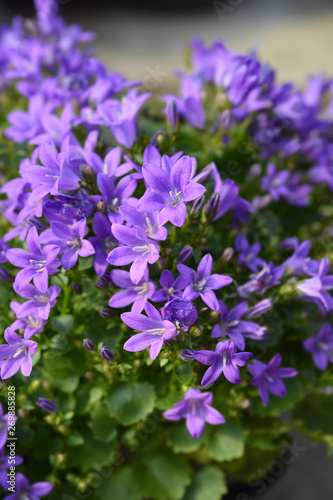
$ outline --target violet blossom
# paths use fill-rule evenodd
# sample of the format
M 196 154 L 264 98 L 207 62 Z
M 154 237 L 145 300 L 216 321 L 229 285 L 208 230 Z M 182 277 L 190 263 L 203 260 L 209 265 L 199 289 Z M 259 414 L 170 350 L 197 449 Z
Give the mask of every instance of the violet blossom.
M 213 310 L 218 310 L 219 306 L 218 299 L 213 291 L 229 285 L 233 281 L 231 277 L 217 274 L 212 274 L 213 262 L 212 255 L 208 254 L 201 259 L 196 272 L 194 270 L 183 264 L 178 264 L 177 268 L 183 278 L 187 281 L 188 285 L 184 291 L 183 298 L 192 301 L 200 296 L 205 303 Z
M 238 366 L 245 366 L 248 359 L 249 359 L 254 355 L 249 352 L 243 352 L 237 353 L 237 348 L 235 343 L 230 340 L 225 340 L 217 343 L 215 351 L 204 350 L 196 351 L 194 356 L 196 360 L 205 365 L 211 365 L 205 373 L 201 382 L 202 387 L 208 386 L 215 382 L 223 373 L 226 379 L 233 384 L 238 384 L 242 382 Z
M 333 363 L 333 331 L 332 327 L 329 323 L 325 323 L 320 330 L 316 336 L 308 338 L 303 343 L 304 348 L 310 353 L 312 354 L 313 361 L 317 367 L 321 370 L 325 370 L 329 363 Z
M 165 270 L 161 275 L 160 282 L 162 289 L 156 290 L 150 299 L 154 302 L 160 302 L 173 300 L 173 299 L 182 297 L 184 288 L 187 286 L 187 280 L 180 275 L 175 279 L 173 275 L 170 270 Z
M 298 372 L 291 368 L 279 368 L 282 360 L 281 356 L 278 352 L 267 364 L 255 359 L 252 363 L 248 365 L 248 370 L 253 377 L 251 384 L 258 387 L 264 405 L 267 405 L 269 401 L 269 392 L 278 397 L 285 397 L 287 393 L 286 385 L 279 378 L 287 378 L 296 376 Z
M 121 317 L 122 321 L 129 327 L 142 332 L 135 335 L 125 342 L 124 347 L 125 350 L 133 352 L 145 350 L 146 348 L 150 347 L 150 358 L 155 359 L 161 350 L 164 341 L 171 339 L 174 336 L 176 329 L 175 325 L 171 322 L 162 318 L 161 314 L 151 304 L 147 303 L 145 309 L 147 316 L 133 312 L 122 313 Z
M 110 274 L 113 283 L 124 289 L 115 293 L 111 298 L 109 302 L 109 307 L 119 308 L 123 308 L 133 303 L 131 310 L 133 312 L 140 313 L 144 308 L 148 300 L 152 295 L 154 291 L 154 283 L 149 280 L 149 276 L 148 269 L 146 269 L 141 280 L 136 284 L 133 283 L 130 277 L 130 273 L 123 270 L 112 270 Z
M 56 298 L 61 291 L 61 287 L 52 285 L 44 292 L 39 291 L 36 287 L 31 284 L 27 284 L 18 292 L 20 296 L 28 300 L 22 304 L 16 312 L 17 318 L 24 318 L 31 315 L 35 315 L 40 317 L 41 319 L 46 320 L 48 319 L 50 313 L 50 309 L 55 306 L 56 302 Z
M 209 392 L 202 393 L 200 389 L 196 388 L 190 388 L 187 391 L 183 400 L 175 404 L 173 408 L 164 412 L 163 415 L 167 420 L 176 421 L 183 418 L 186 419 L 186 426 L 189 433 L 194 439 L 198 439 L 202 433 L 205 425 L 205 421 L 213 425 L 219 425 L 225 423 L 225 419 L 222 414 L 212 407 L 211 405 L 213 401 L 213 394 Z
M 12 377 L 20 368 L 23 376 L 29 376 L 32 369 L 32 361 L 31 356 L 36 354 L 38 346 L 36 342 L 29 340 L 22 339 L 15 331 L 10 328 L 6 328 L 4 335 L 5 339 L 8 345 L 4 344 L 0 345 L 0 360 L 5 360 L 1 368 L 1 378 L 6 379 Z

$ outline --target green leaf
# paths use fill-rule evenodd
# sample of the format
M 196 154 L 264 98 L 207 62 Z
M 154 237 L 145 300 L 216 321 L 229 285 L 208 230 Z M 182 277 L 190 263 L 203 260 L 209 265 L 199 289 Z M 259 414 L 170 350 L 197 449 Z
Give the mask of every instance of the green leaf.
M 195 476 L 193 483 L 188 490 L 185 495 L 184 500 L 221 500 L 223 495 L 228 491 L 224 474 L 218 468 L 211 466 L 207 466 L 198 473 Z
M 68 445 L 71 446 L 78 446 L 83 444 L 84 443 L 84 439 L 82 435 L 77 431 L 72 431 L 70 435 L 68 436 L 67 441 Z
M 43 358 L 46 373 L 53 386 L 65 392 L 71 392 L 76 389 L 79 383 L 79 376 L 87 370 L 87 364 L 85 353 L 81 350 L 75 348 L 64 355 L 56 355 L 52 352 L 46 353 Z
M 218 461 L 228 461 L 242 457 L 244 453 L 245 433 L 243 429 L 235 422 L 228 422 L 220 426 L 219 426 L 215 432 L 211 435 L 206 444 L 207 455 Z
M 287 395 L 282 398 L 269 394 L 269 404 L 266 406 L 263 405 L 261 398 L 257 398 L 253 399 L 250 408 L 250 412 L 257 415 L 264 416 L 279 416 L 283 411 L 291 409 L 295 407 L 298 401 L 302 399 L 304 395 L 304 389 L 302 383 L 296 378 L 283 380 L 287 388 Z
M 186 385 L 190 383 L 193 377 L 193 369 L 190 363 L 183 363 L 185 364 L 178 365 L 175 370 L 175 373 L 177 377 L 182 383 Z
M 107 404 L 109 409 L 110 415 L 114 417 L 123 425 L 131 425 L 145 418 L 145 416 L 153 410 L 155 397 L 153 387 L 147 383 L 130 383 L 124 382 L 111 389 L 107 399 Z
M 109 413 L 107 409 L 104 404 L 101 403 L 96 406 L 91 414 L 91 420 L 88 425 L 92 430 L 95 438 L 100 441 L 107 443 L 111 441 L 116 437 L 117 433 L 115 422 L 110 418 Z
M 143 498 L 152 498 L 155 500 L 182 500 L 186 489 L 190 482 L 190 468 L 183 456 L 177 455 L 167 448 L 161 448 L 159 451 L 153 452 L 148 455 L 144 455 L 137 460 L 134 467 L 134 475 L 133 479 Z
M 52 326 L 56 332 L 64 335 L 70 331 L 73 326 L 74 322 L 74 320 L 73 316 L 69 314 L 67 314 L 58 316 L 52 318 L 51 323 Z
M 111 476 L 102 482 L 98 492 L 100 498 L 113 498 L 119 500 L 141 500 L 142 496 L 134 480 L 133 476 L 133 472 L 131 468 L 126 466 L 127 467 L 122 467 L 114 472 Z
M 112 462 L 114 456 L 115 448 L 114 442 L 102 445 L 99 441 L 95 440 L 91 435 L 83 436 L 84 440 L 84 444 L 79 446 L 71 447 L 68 450 L 68 458 L 69 466 L 82 471 L 83 472 L 88 472 L 89 470 L 99 468 L 102 463 L 103 467 Z
M 167 439 L 168 443 L 173 449 L 177 453 L 181 452 L 184 453 L 190 453 L 195 451 L 199 449 L 206 440 L 208 433 L 208 427 L 206 426 L 202 435 L 198 439 L 194 439 L 189 433 L 187 429 L 184 421 L 180 421 L 182 422 L 173 423 L 168 427 L 167 432 Z

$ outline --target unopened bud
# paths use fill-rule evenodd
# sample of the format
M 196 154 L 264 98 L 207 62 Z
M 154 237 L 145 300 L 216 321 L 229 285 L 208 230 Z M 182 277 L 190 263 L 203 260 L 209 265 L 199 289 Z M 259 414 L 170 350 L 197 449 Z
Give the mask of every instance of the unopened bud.
M 114 314 L 111 308 L 106 307 L 102 307 L 99 312 L 101 317 L 105 319 L 109 319 L 109 318 L 113 317 Z
M 233 248 L 231 247 L 227 247 L 222 254 L 221 259 L 221 260 L 225 262 L 229 262 L 232 258 L 233 257 L 235 252 Z
M 206 207 L 206 211 L 212 220 L 216 216 L 218 209 L 220 201 L 220 196 L 218 193 L 214 193 L 210 198 L 207 203 Z
M 77 294 L 81 294 L 82 292 L 82 288 L 80 284 L 76 282 L 73 282 L 71 285 L 72 290 Z
M 83 339 L 83 346 L 86 350 L 91 351 L 95 350 L 95 345 L 92 341 L 92 340 L 88 338 L 84 338 L 86 339 Z
M 169 101 L 166 107 L 166 115 L 169 122 L 171 126 L 172 130 L 174 130 L 176 126 L 178 117 L 178 110 L 176 102 L 173 99 Z
M 195 214 L 193 215 L 197 215 L 201 209 L 205 201 L 205 196 L 203 195 L 197 199 L 192 203 L 190 211 L 190 215 Z
M 194 355 L 196 351 L 191 349 L 184 349 L 180 352 L 179 356 L 181 359 L 191 361 L 195 359 L 194 356 Z
M 46 398 L 44 398 L 40 397 L 37 402 L 36 404 L 46 411 L 52 413 L 56 413 L 58 410 L 58 406 L 52 401 Z
M 104 347 L 100 348 L 100 354 L 102 358 L 106 361 L 111 362 L 113 362 L 115 358 L 115 356 L 111 350 L 106 346 L 102 346 Z
M 184 263 L 190 259 L 193 255 L 193 249 L 189 244 L 181 249 L 178 255 L 177 260 L 180 263 Z

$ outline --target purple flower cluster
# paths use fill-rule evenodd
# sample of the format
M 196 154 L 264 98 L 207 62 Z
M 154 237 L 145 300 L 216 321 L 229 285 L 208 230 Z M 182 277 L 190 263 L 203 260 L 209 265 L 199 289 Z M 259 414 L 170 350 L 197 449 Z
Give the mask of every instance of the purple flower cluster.
M 34 28 L 39 35 L 26 38 L 21 21 L 0 31 L 0 46 L 4 55 L 0 60 L 1 87 L 14 86 L 27 103 L 25 111 L 13 111 L 8 117 L 7 138 L 19 143 L 28 141 L 32 153 L 20 163 L 18 177 L 7 182 L 0 190 L 7 198 L 1 201 L 2 213 L 12 227 L 0 241 L 0 264 L 8 262 L 18 269 L 13 286 L 21 300 L 10 303 L 16 319 L 4 334 L 7 344 L 0 345 L 1 379 L 8 379 L 20 369 L 23 375 L 30 376 L 37 343 L 30 338 L 41 332 L 62 289 L 51 282 L 55 274 L 58 284 L 64 272 L 79 273 L 82 259 L 92 260 L 100 288 L 112 291 L 108 306 L 119 309 L 132 308 L 120 314 L 122 322 L 137 333 L 127 339 L 123 347 L 128 352 L 149 351 L 150 360 L 155 360 L 159 354 L 168 362 L 176 348 L 182 360 L 196 361 L 208 367 L 201 381 L 202 388 L 214 383 L 223 375 L 232 384 L 241 384 L 241 369 L 254 354 L 245 350 L 247 338 L 258 342 L 270 333 L 257 319 L 271 310 L 274 300 L 264 297 L 258 303 L 256 297 L 292 278 L 287 284 L 304 300 L 314 302 L 325 316 L 333 311 L 333 278 L 328 257 L 319 262 L 309 258 L 310 242 L 293 238 L 283 244 L 285 249 L 294 251 L 280 266 L 260 258 L 261 244 L 245 231 L 252 213 L 259 211 L 272 201 L 282 201 L 298 206 L 308 205 L 313 183 L 325 182 L 333 189 L 332 148 L 327 145 L 328 126 L 322 114 L 333 112 L 322 103 L 329 90 L 325 79 L 312 80 L 304 95 L 290 86 L 276 84 L 273 70 L 261 64 L 255 55 L 241 55 L 228 50 L 220 42 L 207 49 L 198 39 L 192 43 L 194 75 L 181 75 L 180 96 L 165 95 L 166 114 L 173 131 L 183 119 L 199 130 L 209 123 L 210 136 L 218 144 L 229 145 L 231 126 L 252 117 L 248 132 L 256 146 L 260 147 L 262 163 L 267 163 L 266 172 L 253 192 L 261 188 L 265 194 L 254 198 L 252 203 L 241 197 L 239 185 L 231 178 L 224 178 L 217 160 L 198 170 L 197 159 L 172 148 L 172 155 L 161 154 L 156 137 L 138 144 L 139 133 L 138 112 L 150 94 L 139 94 L 139 82 L 129 82 L 117 73 L 109 73 L 91 50 L 80 46 L 93 38 L 78 27 L 68 27 L 55 13 L 56 2 L 36 0 L 37 18 Z M 197 245 L 181 241 L 183 235 L 199 234 L 209 224 L 223 232 L 222 218 L 230 212 L 235 230 L 236 270 L 246 274 L 238 285 L 238 276 L 217 273 L 218 265 L 205 245 L 209 234 Z M 163 415 L 170 420 L 185 418 L 188 431 L 195 439 L 201 435 L 205 421 L 215 425 L 224 423 L 224 417 L 212 407 L 212 393 L 189 387 L 184 399 Z M 281 356 L 277 353 L 268 364 L 255 360 L 247 367 L 266 406 L 269 392 L 280 397 L 285 396 L 286 388 L 280 378 L 296 376 L 293 368 L 280 368 Z M 316 337 L 305 340 L 304 348 L 312 353 L 317 368 L 324 369 L 332 360 L 332 332 L 327 323 Z M 18 492 L 7 500 L 32 497 L 37 499 L 51 491 L 47 483 L 30 484 L 21 475 L 18 479 Z M 308 165 L 289 169 L 267 160 L 282 157 L 285 161 L 298 151 L 306 155 Z M 210 118 L 204 101 L 206 84 L 216 90 L 216 105 Z M 116 357 L 106 345 L 100 348 L 100 357 L 111 364 Z M 44 398 L 37 404 L 47 411 L 57 411 L 53 403 Z M 101 148 L 104 133 L 110 132 L 112 147 Z M 199 349 L 193 349 L 191 332 L 201 335 Z M 258 170 L 251 168 L 248 182 L 257 182 Z M 84 339 L 83 346 L 90 351 L 96 349 L 91 339 Z M 191 222 L 200 215 L 200 225 L 192 234 Z M 211 336 L 199 329 L 203 317 Z M 22 242 L 16 249 L 9 245 L 16 237 Z M 0 278 L 10 280 L 11 276 L 4 267 Z M 101 309 L 102 317 L 110 316 L 110 310 Z M 263 137 L 265 131 L 272 135 L 267 141 Z M 234 258 L 232 248 L 227 260 Z M 161 305 L 158 310 L 150 302 Z

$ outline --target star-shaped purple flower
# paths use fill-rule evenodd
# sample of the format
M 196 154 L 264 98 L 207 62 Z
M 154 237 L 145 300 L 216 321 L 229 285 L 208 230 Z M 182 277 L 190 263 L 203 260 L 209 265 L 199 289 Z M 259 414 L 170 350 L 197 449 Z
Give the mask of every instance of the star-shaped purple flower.
M 27 316 L 17 319 L 10 325 L 10 328 L 15 331 L 22 329 L 24 329 L 24 338 L 29 339 L 36 334 L 42 332 L 45 321 L 35 314 L 31 314 Z M 15 314 L 17 316 L 19 309 L 23 305 L 16 301 L 12 301 L 10 304 L 11 309 Z
M 248 305 L 245 301 L 238 304 L 233 308 L 229 310 L 225 304 L 221 301 L 219 301 L 220 322 L 213 327 L 211 336 L 214 338 L 221 338 L 227 335 L 230 339 L 234 341 L 238 349 L 243 350 L 245 347 L 245 341 L 244 337 L 260 340 L 264 338 L 267 331 L 267 328 L 261 326 L 257 323 L 250 321 L 242 320 L 248 309 Z
M 122 308 L 132 304 L 132 312 L 140 313 L 144 308 L 148 300 L 154 292 L 154 283 L 149 280 L 149 274 L 147 268 L 138 284 L 134 284 L 131 279 L 129 272 L 122 270 L 112 270 L 110 274 L 114 284 L 124 289 L 115 293 L 111 298 L 109 302 L 109 307 Z
M 164 341 L 170 339 L 174 336 L 176 328 L 174 324 L 167 320 L 163 320 L 161 314 L 151 304 L 147 303 L 144 309 L 149 317 L 133 312 L 123 313 L 121 316 L 122 321 L 129 327 L 142 332 L 135 335 L 125 342 L 124 349 L 128 351 L 133 352 L 144 350 L 148 347 L 150 347 L 150 358 L 155 359 L 159 353 L 163 345 Z
M 333 288 L 333 275 L 327 275 L 329 271 L 330 263 L 328 258 L 324 258 L 321 262 L 317 273 L 313 273 L 308 270 L 308 274 L 311 274 L 315 277 L 307 279 L 301 283 L 297 285 L 297 289 L 301 291 L 307 299 L 316 302 L 322 310 L 325 315 L 328 311 L 333 309 L 333 298 L 328 291 Z
M 0 360 L 5 360 L 1 368 L 1 378 L 6 379 L 12 377 L 21 367 L 21 371 L 24 376 L 29 376 L 32 369 L 32 361 L 31 356 L 36 354 L 38 346 L 36 342 L 23 339 L 10 328 L 6 328 L 4 335 L 5 339 L 8 345 L 4 344 L 0 345 Z
M 255 243 L 251 246 L 243 234 L 239 234 L 236 238 L 235 243 L 235 247 L 238 253 L 239 251 L 238 260 L 238 264 L 248 267 L 252 272 L 258 272 L 259 268 L 265 264 L 265 261 L 258 256 L 261 249 L 261 245 L 259 243 Z
M 201 296 L 202 300 L 213 310 L 219 310 L 219 302 L 213 290 L 219 289 L 228 285 L 233 281 L 231 277 L 217 274 L 212 274 L 213 264 L 213 259 L 211 255 L 207 254 L 202 259 L 199 264 L 196 273 L 194 270 L 183 264 L 178 264 L 177 268 L 182 277 L 187 281 L 188 285 L 185 290 L 183 296 L 187 300 L 192 301 Z
M 206 191 L 205 187 L 197 183 L 195 178 L 193 178 L 194 172 L 193 164 L 189 156 L 184 156 L 179 159 L 173 164 L 169 164 L 165 163 L 165 168 L 152 164 L 144 164 L 142 171 L 144 179 L 148 187 L 147 191 L 139 201 L 137 207 L 140 212 L 155 212 L 161 210 L 161 217 L 163 221 L 169 221 L 175 226 L 180 227 L 184 224 L 186 217 L 186 202 L 194 200 L 200 197 Z
M 218 342 L 214 351 L 205 350 L 197 351 L 194 356 L 196 360 L 205 365 L 211 365 L 206 372 L 201 382 L 202 387 L 208 386 L 215 382 L 221 375 L 223 373 L 226 379 L 233 384 L 238 384 L 242 382 L 238 366 L 245 366 L 248 359 L 250 359 L 254 354 L 247 352 L 236 353 L 237 349 L 236 345 L 233 341 L 229 340 Z
M 116 177 L 103 173 L 99 173 L 97 177 L 97 182 L 99 190 L 103 197 L 105 203 L 108 216 L 112 223 L 123 223 L 123 218 L 119 210 L 120 206 L 129 203 L 133 203 L 137 200 L 130 197 L 136 189 L 137 181 L 129 176 L 123 177 L 116 185 L 115 183 Z
M 147 267 L 147 263 L 152 264 L 158 260 L 159 256 L 159 246 L 154 242 L 148 239 L 146 235 L 143 231 L 136 228 L 131 228 L 117 224 L 112 224 L 112 233 L 118 241 L 124 245 L 116 248 L 111 251 L 107 259 L 110 264 L 117 266 L 123 266 L 132 263 L 130 270 L 130 278 L 134 284 L 138 284 L 142 278 Z
M 279 368 L 282 360 L 281 356 L 278 352 L 270 361 L 267 365 L 259 360 L 255 360 L 248 366 L 248 370 L 253 377 L 251 384 L 259 387 L 259 391 L 264 405 L 267 405 L 269 401 L 269 392 L 278 397 L 286 397 L 287 391 L 285 384 L 279 378 L 287 378 L 296 376 L 298 373 L 295 369 L 289 368 Z
M 313 361 L 317 367 L 321 370 L 325 370 L 329 363 L 333 363 L 333 328 L 329 323 L 325 323 L 322 327 L 317 335 L 313 337 L 307 339 L 302 343 L 305 349 L 312 354 Z
M 16 482 L 15 486 L 16 490 L 15 493 L 10 494 L 3 499 L 6 500 L 38 500 L 42 497 L 46 496 L 52 491 L 53 485 L 48 482 L 38 482 L 30 485 L 29 481 L 22 473 L 17 473 L 16 478 Z
M 21 296 L 28 300 L 22 304 L 20 306 L 16 313 L 17 318 L 24 318 L 33 315 L 39 316 L 41 319 L 46 320 L 48 319 L 50 313 L 50 309 L 55 306 L 56 302 L 56 298 L 59 294 L 61 292 L 61 288 L 57 286 L 51 286 L 44 292 L 40 292 L 36 287 L 31 284 L 28 284 L 17 293 Z
M 17 248 L 8 250 L 6 256 L 9 262 L 15 266 L 23 268 L 17 275 L 15 281 L 15 286 L 18 291 L 33 279 L 36 287 L 42 292 L 46 292 L 48 285 L 48 276 L 57 273 L 61 262 L 56 258 L 60 250 L 58 246 L 51 244 L 45 245 L 42 250 L 36 227 L 32 227 L 29 231 L 26 240 L 26 244 L 29 251 Z
M 94 217 L 93 222 L 93 229 L 96 236 L 89 238 L 90 243 L 92 244 L 95 250 L 94 262 L 93 264 L 95 272 L 99 277 L 104 275 L 109 264 L 107 260 L 107 257 L 111 250 L 117 246 L 116 241 L 112 234 L 111 229 L 111 224 L 109 220 L 105 215 L 100 212 L 97 212 Z
M 163 288 L 155 291 L 151 298 L 152 302 L 160 302 L 173 300 L 175 298 L 181 298 L 183 294 L 183 291 L 187 284 L 189 282 L 181 276 L 178 276 L 175 280 L 173 275 L 170 270 L 165 270 L 162 274 L 160 279 L 160 283 Z
M 81 219 L 83 220 L 73 222 L 71 227 L 61 222 L 56 221 L 51 223 L 51 230 L 55 238 L 52 242 L 56 244 L 60 247 L 60 253 L 62 253 L 61 262 L 64 269 L 68 270 L 76 264 L 79 256 L 83 257 L 87 257 L 94 254 L 95 252 L 93 245 L 89 240 L 83 239 L 87 231 L 86 219 Z
M 163 417 L 174 422 L 183 418 L 186 419 L 186 426 L 191 436 L 196 439 L 200 437 L 203 431 L 206 421 L 212 425 L 219 425 L 225 423 L 225 419 L 222 414 L 212 407 L 213 395 L 211 392 L 202 393 L 200 389 L 196 388 L 190 388 L 187 391 L 183 400 L 175 404 L 173 408 L 163 413 Z

